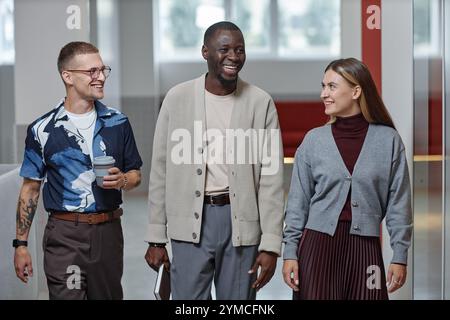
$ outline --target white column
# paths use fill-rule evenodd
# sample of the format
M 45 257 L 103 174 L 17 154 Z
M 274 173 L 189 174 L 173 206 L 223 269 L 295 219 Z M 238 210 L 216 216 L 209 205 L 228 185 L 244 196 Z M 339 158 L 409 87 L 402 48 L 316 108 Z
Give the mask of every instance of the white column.
M 35 119 L 51 110 L 65 94 L 65 89 L 57 69 L 57 59 L 60 49 L 67 43 L 71 41 L 89 41 L 89 0 L 84 0 L 21 0 L 15 2 L 14 22 L 15 26 L 15 71 L 14 82 L 16 130 L 16 152 L 18 163 L 22 159 L 27 126 Z M 34 272 L 34 281 L 38 281 L 38 298 L 46 298 L 46 285 L 42 267 L 43 263 L 42 238 L 46 216 L 42 211 L 42 206 L 40 202 L 32 230 L 36 230 L 29 236 L 30 246 L 36 247 L 36 255 L 33 260 Z
M 133 129 L 138 148 L 143 161 L 142 171 L 142 184 L 132 192 L 147 192 L 154 133 L 157 118 L 159 111 L 159 94 L 158 89 L 159 77 L 154 54 L 155 39 L 153 30 L 156 23 L 154 19 L 157 9 L 155 5 L 157 1 L 129 0 L 125 1 L 119 1 L 120 47 L 121 82 L 120 86 L 122 95 L 121 104 L 121 110 L 128 116 Z
M 155 90 L 157 80 L 154 75 L 156 71 L 153 48 L 154 44 L 153 39 L 153 6 L 152 2 L 137 0 L 129 0 L 127 1 L 119 1 L 120 18 L 119 16 L 120 30 L 121 63 L 123 80 L 121 84 L 121 88 L 123 97 L 141 97 L 146 98 L 157 95 Z
M 95 4 L 95 10 L 92 6 L 91 14 L 97 17 L 91 17 L 91 23 L 94 19 L 96 22 L 96 44 L 102 57 L 104 64 L 110 66 L 112 69 L 111 74 L 105 83 L 105 96 L 101 103 L 107 104 L 105 105 L 121 110 L 121 57 L 120 36 L 119 11 L 119 0 L 96 0 L 92 3 Z M 91 35 L 93 30 L 94 25 L 91 25 Z
M 401 136 L 405 146 L 410 174 L 411 183 L 413 183 L 412 175 L 413 171 L 413 52 L 413 2 L 409 0 L 384 0 L 382 3 L 382 92 L 384 101 L 392 117 L 398 131 Z M 392 299 L 412 299 L 413 277 L 412 279 L 413 271 L 412 267 L 413 257 L 412 245 L 409 251 L 408 266 L 408 276 L 406 284 L 394 294 L 389 297 Z M 383 253 L 386 267 L 388 267 L 392 254 L 389 242 L 389 237 L 385 226 L 383 226 Z
M 450 300 L 450 209 L 450 194 L 449 190 L 450 186 L 450 174 L 449 169 L 450 160 L 448 156 L 450 153 L 450 133 L 447 126 L 450 125 L 450 55 L 450 42 L 449 38 L 450 34 L 450 4 L 447 0 L 444 4 L 444 33 L 443 37 L 444 41 L 444 86 L 445 103 L 444 107 L 445 123 L 444 129 L 445 135 L 444 141 L 445 151 L 445 183 L 444 187 L 445 193 L 444 230 L 444 272 L 443 295 L 444 300 Z
M 341 56 L 344 58 L 353 57 L 362 60 L 362 42 L 361 19 L 361 0 L 341 0 Z
M 38 1 L 32 0 L 15 1 L 15 50 L 16 54 L 15 67 L 15 91 L 16 113 L 16 124 L 27 124 L 48 111 L 65 95 L 64 86 L 57 70 L 57 59 L 60 49 L 67 43 L 71 41 L 89 41 L 89 13 L 88 0 L 42 0 Z

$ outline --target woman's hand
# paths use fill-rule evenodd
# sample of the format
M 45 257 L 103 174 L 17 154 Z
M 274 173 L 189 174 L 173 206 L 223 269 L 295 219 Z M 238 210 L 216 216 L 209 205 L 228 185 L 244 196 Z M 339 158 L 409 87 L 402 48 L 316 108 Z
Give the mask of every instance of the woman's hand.
M 284 260 L 282 274 L 283 272 L 283 278 L 286 284 L 295 291 L 299 291 L 299 287 L 298 266 L 298 261 L 296 260 Z
M 390 264 L 388 271 L 387 278 L 387 283 L 386 283 L 388 290 L 389 294 L 394 292 L 403 286 L 406 281 L 407 271 L 407 266 L 399 264 Z

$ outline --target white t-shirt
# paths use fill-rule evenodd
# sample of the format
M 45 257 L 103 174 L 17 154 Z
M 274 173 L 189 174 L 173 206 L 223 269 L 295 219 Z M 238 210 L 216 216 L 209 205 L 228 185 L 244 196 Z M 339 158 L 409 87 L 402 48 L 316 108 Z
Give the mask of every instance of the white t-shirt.
M 70 120 L 78 130 L 80 134 L 85 140 L 87 144 L 91 160 L 93 163 L 93 153 L 92 149 L 93 143 L 93 139 L 95 127 L 95 123 L 97 118 L 97 113 L 94 107 L 90 112 L 83 114 L 77 114 L 71 113 L 66 110 L 66 112 Z
M 230 128 L 231 115 L 235 104 L 235 96 L 234 92 L 225 96 L 220 96 L 212 94 L 205 89 L 206 128 L 208 130 L 214 129 L 213 135 L 207 135 L 208 143 L 208 151 L 206 163 L 207 163 L 205 193 L 207 195 L 215 195 L 225 193 L 229 191 L 228 172 L 226 162 L 226 129 Z M 221 141 L 214 141 L 216 139 Z

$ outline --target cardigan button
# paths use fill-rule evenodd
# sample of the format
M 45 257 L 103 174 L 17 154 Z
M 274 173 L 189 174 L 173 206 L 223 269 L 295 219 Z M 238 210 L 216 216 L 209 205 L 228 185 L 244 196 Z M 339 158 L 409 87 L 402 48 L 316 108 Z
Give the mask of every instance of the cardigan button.
M 356 201 L 352 201 L 352 206 L 354 207 L 358 207 L 358 202 Z
M 200 197 L 201 196 L 201 192 L 197 190 L 196 192 L 195 190 L 195 193 L 196 197 Z
M 198 238 L 197 237 L 197 234 L 196 233 L 192 233 L 193 240 L 194 239 Z
M 202 174 L 202 170 L 201 169 L 197 169 L 197 174 L 200 175 Z
M 194 214 L 195 219 L 199 219 L 199 215 L 196 211 Z
M 354 225 L 353 229 L 356 230 L 360 230 L 359 226 L 358 225 Z
M 347 176 L 346 175 L 345 180 L 350 181 L 352 180 L 352 177 L 351 176 Z

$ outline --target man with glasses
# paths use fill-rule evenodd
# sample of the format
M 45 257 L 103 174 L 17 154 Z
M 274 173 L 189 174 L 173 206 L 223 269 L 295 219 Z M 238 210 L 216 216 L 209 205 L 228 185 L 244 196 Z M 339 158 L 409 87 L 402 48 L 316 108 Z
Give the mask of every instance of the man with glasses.
M 49 215 L 43 238 L 44 264 L 50 299 L 123 299 L 121 280 L 123 269 L 123 237 L 120 218 L 122 211 L 120 207 L 122 201 L 121 190 L 129 190 L 139 185 L 142 162 L 136 146 L 131 126 L 126 116 L 117 110 L 105 106 L 99 100 L 104 97 L 104 83 L 112 68 L 104 65 L 97 48 L 91 44 L 83 42 L 70 42 L 61 49 L 58 59 L 58 70 L 66 87 L 66 97 L 52 110 L 35 121 L 28 127 L 24 157 L 20 173 L 24 179 L 19 198 L 17 209 L 16 239 L 12 242 L 15 249 L 14 263 L 17 276 L 25 283 L 33 273 L 32 262 L 27 247 L 27 239 L 36 210 L 42 183 L 44 206 Z M 97 184 L 93 160 L 98 157 L 114 161 L 101 182 Z

